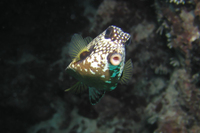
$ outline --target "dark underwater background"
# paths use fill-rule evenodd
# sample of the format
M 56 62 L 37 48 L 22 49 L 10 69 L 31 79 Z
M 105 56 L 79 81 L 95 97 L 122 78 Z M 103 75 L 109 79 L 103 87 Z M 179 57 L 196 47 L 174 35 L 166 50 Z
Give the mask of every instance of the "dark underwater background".
M 1 7 L 0 34 L 0 76 L 0 132 L 3 133 L 200 133 L 200 96 L 200 42 L 199 38 L 200 34 L 199 30 L 200 22 L 200 0 L 74 0 L 70 1 L 66 0 L 42 0 L 38 1 L 12 0 L 8 1 L 4 0 L 0 2 Z M 134 70 L 132 78 L 128 85 L 119 85 L 115 90 L 106 93 L 99 103 L 93 106 L 90 104 L 87 91 L 81 94 L 77 94 L 63 91 L 75 84 L 78 81 L 64 71 L 71 60 L 68 53 L 68 45 L 73 34 L 77 33 L 85 37 L 89 36 L 93 38 L 97 36 L 106 29 L 109 25 L 115 25 L 119 27 L 124 31 L 130 33 L 132 40 L 131 44 L 127 48 L 127 59 L 132 59 Z

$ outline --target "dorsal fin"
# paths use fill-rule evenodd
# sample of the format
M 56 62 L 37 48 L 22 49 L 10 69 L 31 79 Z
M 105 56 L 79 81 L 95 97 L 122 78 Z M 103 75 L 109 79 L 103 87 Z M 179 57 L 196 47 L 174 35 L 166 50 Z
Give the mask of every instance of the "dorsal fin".
M 79 54 L 83 51 L 90 51 L 87 49 L 87 45 L 92 39 L 90 37 L 86 37 L 84 40 L 81 35 L 77 34 L 74 34 L 72 37 L 71 41 L 69 45 L 69 54 L 72 59 L 73 59 L 79 56 Z
M 84 39 L 88 45 L 93 39 L 91 37 L 88 37 L 84 38 Z
M 77 83 L 68 89 L 64 90 L 67 91 L 73 91 L 75 93 L 81 93 L 87 89 L 87 86 L 81 82 L 77 82 Z
M 125 64 L 121 79 L 120 79 L 119 83 L 122 84 L 128 84 L 128 83 L 132 77 L 133 71 L 133 65 L 131 59 L 129 59 Z
M 91 104 L 94 105 L 99 102 L 102 97 L 104 96 L 105 92 L 104 90 L 99 90 L 93 87 L 89 87 L 89 99 Z

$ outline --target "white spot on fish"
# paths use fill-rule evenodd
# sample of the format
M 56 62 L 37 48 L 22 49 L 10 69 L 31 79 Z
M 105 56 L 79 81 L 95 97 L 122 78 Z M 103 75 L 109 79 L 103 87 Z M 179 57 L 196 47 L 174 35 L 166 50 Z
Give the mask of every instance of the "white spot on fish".
M 99 62 L 95 62 L 95 61 L 91 63 L 91 67 L 95 68 L 99 68 L 98 63 Z
M 102 51 L 99 51 L 99 55 L 102 55 Z M 100 56 L 99 59 L 100 61 Z
M 94 75 L 96 73 L 94 72 L 90 69 L 89 69 L 92 74 Z
M 93 62 L 94 58 L 93 54 L 91 57 L 86 60 L 90 63 Z
M 111 83 L 111 81 L 104 81 L 107 83 Z
M 104 72 L 108 70 L 108 63 L 104 63 L 105 65 L 103 69 L 101 70 Z M 103 66 L 102 65 L 102 67 L 103 67 Z
M 103 78 L 105 78 L 105 75 L 100 76 Z

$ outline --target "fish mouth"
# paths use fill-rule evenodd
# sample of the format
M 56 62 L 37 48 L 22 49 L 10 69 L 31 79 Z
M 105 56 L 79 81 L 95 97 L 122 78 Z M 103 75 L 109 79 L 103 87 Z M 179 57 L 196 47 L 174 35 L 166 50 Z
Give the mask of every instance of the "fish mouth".
M 108 63 L 112 64 L 112 65 L 116 66 L 120 64 L 122 60 L 122 54 L 115 52 L 114 53 L 110 53 L 107 57 Z
M 113 54 L 110 58 L 110 63 L 115 66 L 119 65 L 121 63 L 122 59 L 122 58 L 121 54 L 117 53 Z

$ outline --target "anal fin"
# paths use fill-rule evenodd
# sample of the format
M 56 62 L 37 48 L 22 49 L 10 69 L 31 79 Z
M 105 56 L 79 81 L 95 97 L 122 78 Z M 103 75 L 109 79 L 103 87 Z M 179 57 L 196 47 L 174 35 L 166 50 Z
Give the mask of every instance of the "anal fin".
M 89 87 L 89 99 L 91 104 L 94 105 L 99 102 L 102 97 L 104 96 L 105 92 L 104 90 L 99 90 L 93 87 Z
M 133 71 L 133 65 L 131 59 L 129 59 L 125 64 L 121 79 L 120 79 L 119 83 L 122 84 L 128 84 L 128 83 L 132 77 Z
M 80 93 L 86 90 L 87 88 L 87 86 L 81 82 L 77 82 L 77 83 L 68 89 L 64 90 L 67 91 L 73 91 L 75 93 Z

